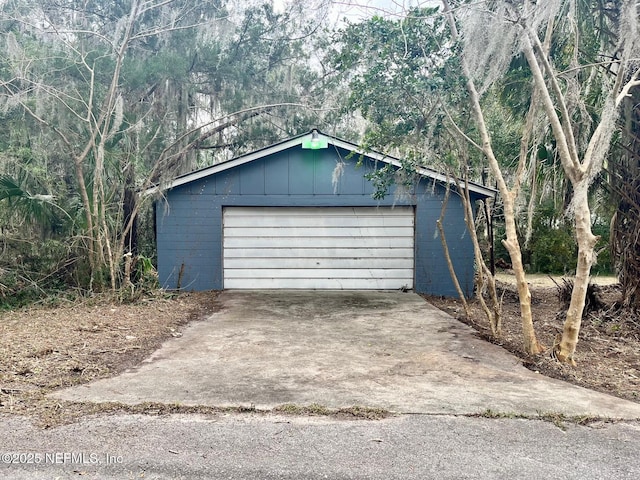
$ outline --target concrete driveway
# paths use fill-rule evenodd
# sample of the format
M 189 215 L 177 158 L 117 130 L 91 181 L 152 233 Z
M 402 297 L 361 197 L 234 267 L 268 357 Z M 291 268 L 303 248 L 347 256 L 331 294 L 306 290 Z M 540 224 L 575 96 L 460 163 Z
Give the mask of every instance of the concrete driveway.
M 499 347 L 476 338 L 473 330 L 432 306 L 414 293 L 362 291 L 225 291 L 218 296 L 222 309 L 205 320 L 191 324 L 180 338 L 171 339 L 139 366 L 116 377 L 56 392 L 54 397 L 74 401 L 138 403 L 155 402 L 215 406 L 250 406 L 267 409 L 284 404 L 308 405 L 314 403 L 331 408 L 358 406 L 378 407 L 401 413 L 442 414 L 473 414 L 490 410 L 510 414 L 557 413 L 631 419 L 640 418 L 640 405 L 545 377 L 525 369 L 518 359 Z

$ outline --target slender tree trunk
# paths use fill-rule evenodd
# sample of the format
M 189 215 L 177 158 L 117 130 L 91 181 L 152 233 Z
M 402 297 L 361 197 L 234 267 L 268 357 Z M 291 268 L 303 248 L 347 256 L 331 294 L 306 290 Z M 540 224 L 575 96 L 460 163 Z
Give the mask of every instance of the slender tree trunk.
M 444 228 L 442 224 L 445 216 L 450 190 L 450 185 L 447 183 L 444 199 L 442 205 L 440 216 L 436 222 L 437 228 L 439 232 L 444 254 L 452 281 L 464 308 L 466 318 L 470 319 L 470 312 L 467 300 L 463 292 L 456 274 L 447 244 Z
M 135 256 L 138 254 L 137 216 L 135 214 L 136 208 L 135 173 L 135 168 L 132 161 L 125 169 L 125 182 L 123 196 L 123 217 L 122 234 L 124 238 L 124 248 Z M 132 225 L 128 229 L 130 221 Z
M 484 260 L 476 232 L 472 206 L 469 194 L 469 189 L 468 180 L 465 178 L 464 186 L 459 186 L 460 193 L 463 203 L 464 219 L 472 241 L 476 262 L 478 269 L 478 299 L 484 312 L 488 320 L 493 337 L 498 338 L 502 336 L 502 312 L 501 303 L 499 302 L 496 287 L 495 276 L 487 266 Z M 483 294 L 485 279 L 487 279 L 488 287 L 492 308 L 490 309 L 485 300 Z
M 588 186 L 584 179 L 581 184 L 574 187 L 575 218 L 576 238 L 578 245 L 578 255 L 576 271 L 570 304 L 566 315 L 561 342 L 556 353 L 558 360 L 575 365 L 574 355 L 578 341 L 587 290 L 590 278 L 590 270 L 595 261 L 595 246 L 599 238 L 593 235 L 591 228 L 591 215 L 587 196 Z
M 525 349 L 528 353 L 536 354 L 544 351 L 544 347 L 538 342 L 533 325 L 533 316 L 531 308 L 531 295 L 526 278 L 519 241 L 517 235 L 514 210 L 513 192 L 507 192 L 503 197 L 505 219 L 506 239 L 502 241 L 509 254 L 516 281 L 516 285 L 519 298 L 522 321 L 523 340 Z
M 506 238 L 503 243 L 509 254 L 516 280 L 520 303 L 524 347 L 526 352 L 530 354 L 539 354 L 545 349 L 538 341 L 534 329 L 531 305 L 531 296 L 522 261 L 522 256 L 515 221 L 515 200 L 516 192 L 509 190 L 507 186 L 492 148 L 489 134 L 484 121 L 484 117 L 480 106 L 479 97 L 471 78 L 467 70 L 467 87 L 470 94 L 473 109 L 482 140 L 482 149 L 485 154 L 498 185 L 499 190 L 503 198 L 503 204 L 505 219 Z
M 88 242 L 88 249 L 89 265 L 91 273 L 90 283 L 93 284 L 93 278 L 97 265 L 96 246 L 94 241 L 93 228 L 93 219 L 91 211 L 91 205 L 84 177 L 84 172 L 82 163 L 82 159 L 74 159 L 76 180 L 79 188 L 82 202 L 85 213 L 85 219 L 87 223 L 87 230 L 89 234 L 87 238 Z
M 509 190 L 493 150 L 491 140 L 480 103 L 480 98 L 464 55 L 461 61 L 463 73 L 466 81 L 466 86 L 470 97 L 471 107 L 482 141 L 481 145 L 477 145 L 484 154 L 497 183 L 498 188 L 503 198 L 506 229 L 506 238 L 503 242 L 508 251 L 516 278 L 516 282 L 520 301 L 524 349 L 528 354 L 538 354 L 544 351 L 544 346 L 539 343 L 535 334 L 531 305 L 531 296 L 525 275 L 515 221 L 515 204 L 514 200 L 518 192 L 520 182 L 519 177 L 516 181 L 516 186 L 513 191 Z M 443 0 L 443 6 L 452 32 L 452 36 L 455 41 L 458 37 L 458 33 L 454 18 L 447 0 Z

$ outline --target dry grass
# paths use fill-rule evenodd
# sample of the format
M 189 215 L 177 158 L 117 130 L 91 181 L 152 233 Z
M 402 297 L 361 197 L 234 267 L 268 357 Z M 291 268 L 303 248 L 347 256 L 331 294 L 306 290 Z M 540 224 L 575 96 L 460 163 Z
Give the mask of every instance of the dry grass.
M 35 415 L 43 425 L 55 423 L 80 411 L 92 411 L 95 406 L 73 407 L 70 413 L 68 404 L 61 404 L 46 397 L 47 393 L 59 388 L 71 386 L 114 375 L 136 365 L 169 338 L 179 335 L 184 325 L 217 309 L 216 294 L 208 292 L 171 297 L 162 295 L 146 298 L 134 304 L 122 304 L 109 297 L 100 297 L 82 302 L 54 308 L 37 307 L 1 313 L 0 321 L 0 413 Z

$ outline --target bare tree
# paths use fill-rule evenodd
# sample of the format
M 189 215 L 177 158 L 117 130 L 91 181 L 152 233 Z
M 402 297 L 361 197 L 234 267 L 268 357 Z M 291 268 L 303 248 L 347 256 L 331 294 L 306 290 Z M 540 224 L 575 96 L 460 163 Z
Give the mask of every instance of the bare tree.
M 563 334 L 556 353 L 559 360 L 573 364 L 591 267 L 596 260 L 595 245 L 598 239 L 591 231 L 591 213 L 588 194 L 589 187 L 602 168 L 603 160 L 608 152 L 620 104 L 639 84 L 638 54 L 640 50 L 637 3 L 632 0 L 623 1 L 621 29 L 619 51 L 620 55 L 611 62 L 616 74 L 614 81 L 598 76 L 594 70 L 597 66 L 582 66 L 577 61 L 578 31 L 564 30 L 565 35 L 574 35 L 575 59 L 571 71 L 563 75 L 556 70 L 549 54 L 548 40 L 556 29 L 557 19 L 562 15 L 574 18 L 575 3 L 558 0 L 546 2 L 526 1 L 518 4 L 509 0 L 482 6 L 482 10 L 457 12 L 466 22 L 465 41 L 474 43 L 474 52 L 484 52 L 474 56 L 468 56 L 468 51 L 463 54 L 463 66 L 474 111 L 482 139 L 482 148 L 496 177 L 505 205 L 505 217 L 518 191 L 509 191 L 504 183 L 503 176 L 490 148 L 490 138 L 483 124 L 478 92 L 474 81 L 484 69 L 483 87 L 487 88 L 495 82 L 514 56 L 523 54 L 530 68 L 534 82 L 533 91 L 548 119 L 565 175 L 572 185 L 573 194 L 570 212 L 574 216 L 578 254 L 575 281 L 570 305 L 566 317 Z M 586 91 L 597 83 L 604 93 L 597 125 L 581 136 L 576 135 L 577 123 L 587 116 L 574 113 L 584 111 Z M 519 286 L 521 305 L 525 312 L 530 312 L 530 299 L 525 288 L 524 275 L 519 259 L 519 250 L 511 218 L 507 218 L 507 237 L 505 244 L 511 255 Z M 591 68 L 592 72 L 581 82 L 575 72 Z M 455 19 L 445 0 L 445 7 L 453 28 Z M 475 64 L 473 69 L 469 64 L 469 57 Z M 541 37 L 541 32 L 545 32 L 546 42 Z
M 60 150 L 60 170 L 64 170 L 71 194 L 81 203 L 77 240 L 90 270 L 89 286 L 106 283 L 117 289 L 125 257 L 134 247 L 136 218 L 142 206 L 135 192 L 202 165 L 204 161 L 212 162 L 216 151 L 231 156 L 230 130 L 237 136 L 241 126 L 262 118 L 276 126 L 310 112 L 296 94 L 292 70 L 302 64 L 306 54 L 299 49 L 303 39 L 289 39 L 295 30 L 311 36 L 312 32 L 303 17 L 296 17 L 294 11 L 275 14 L 271 7 L 239 5 L 238 11 L 224 10 L 226 3 L 215 0 L 135 0 L 111 4 L 103 2 L 41 2 L 22 0 L 0 8 L 1 27 L 8 29 L 3 39 L 8 54 L 0 76 L 0 108 L 21 110 L 38 123 L 51 150 Z M 281 86 L 283 73 L 289 74 L 289 85 Z M 187 42 L 187 34 L 197 41 L 197 45 Z M 306 72 L 305 81 L 311 82 L 314 77 Z M 240 24 L 236 29 L 229 16 Z M 290 8 L 304 8 L 300 2 Z M 263 99 L 274 96 L 267 105 Z
M 589 202 L 588 189 L 596 175 L 601 171 L 604 159 L 609 149 L 621 103 L 630 94 L 630 90 L 640 85 L 640 73 L 635 56 L 637 52 L 637 22 L 638 16 L 637 1 L 626 1 L 624 10 L 629 21 L 634 22 L 635 35 L 630 41 L 631 45 L 621 45 L 622 56 L 617 62 L 617 74 L 613 85 L 607 85 L 607 95 L 600 114 L 600 119 L 589 140 L 584 153 L 580 154 L 580 146 L 574 136 L 565 93 L 561 89 L 558 76 L 541 46 L 537 33 L 520 18 L 525 34 L 523 41 L 523 49 L 537 86 L 541 92 L 542 102 L 552 128 L 565 174 L 572 184 L 573 189 L 572 210 L 575 220 L 576 238 L 578 245 L 578 256 L 575 279 L 569 308 L 567 312 L 561 341 L 558 346 L 557 356 L 560 361 L 575 364 L 574 356 L 579 334 L 591 268 L 596 260 L 595 246 L 598 239 L 592 232 L 591 212 Z M 619 35 L 624 43 L 627 39 L 626 35 Z
M 472 112 L 481 138 L 481 144 L 478 144 L 465 134 L 454 124 L 459 133 L 484 154 L 494 177 L 503 200 L 505 217 L 506 237 L 503 242 L 510 256 L 519 296 L 523 333 L 524 349 L 531 354 L 537 354 L 543 351 L 544 347 L 538 341 L 535 333 L 531 308 L 531 295 L 526 278 L 519 241 L 517 235 L 515 215 L 515 202 L 520 190 L 527 155 L 521 156 L 515 182 L 510 189 L 494 152 L 493 146 L 480 101 L 480 95 L 466 54 L 462 53 L 461 63 L 470 99 Z M 454 41 L 458 41 L 459 35 L 454 13 L 451 9 L 447 0 L 443 0 L 444 10 L 448 20 Z

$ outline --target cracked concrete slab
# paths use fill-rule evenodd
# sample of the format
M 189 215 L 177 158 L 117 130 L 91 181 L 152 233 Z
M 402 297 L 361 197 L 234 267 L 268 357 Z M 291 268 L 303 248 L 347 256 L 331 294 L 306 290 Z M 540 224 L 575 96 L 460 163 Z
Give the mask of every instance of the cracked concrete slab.
M 556 413 L 630 419 L 640 419 L 640 404 L 593 391 L 542 376 L 523 367 L 519 359 L 503 349 L 478 338 L 472 329 L 432 306 L 415 293 L 368 291 L 225 291 L 220 294 L 221 309 L 205 320 L 190 324 L 180 338 L 171 339 L 137 367 L 115 377 L 55 392 L 52 396 L 71 401 L 138 403 L 153 402 L 214 406 L 252 406 L 267 409 L 284 404 L 308 405 L 314 403 L 331 408 L 362 406 L 382 408 L 401 413 L 446 414 L 473 414 L 487 411 L 523 414 Z

